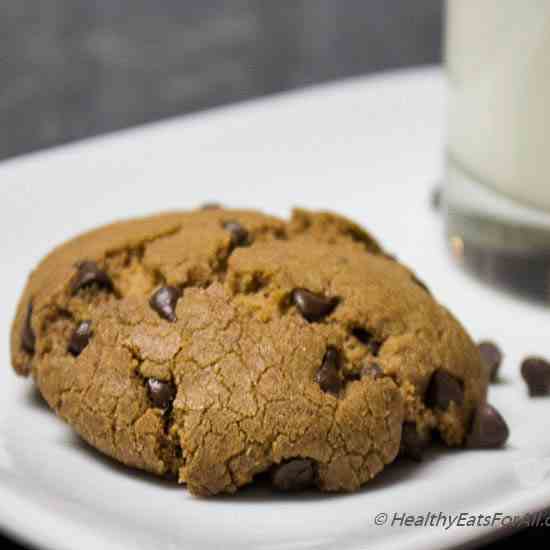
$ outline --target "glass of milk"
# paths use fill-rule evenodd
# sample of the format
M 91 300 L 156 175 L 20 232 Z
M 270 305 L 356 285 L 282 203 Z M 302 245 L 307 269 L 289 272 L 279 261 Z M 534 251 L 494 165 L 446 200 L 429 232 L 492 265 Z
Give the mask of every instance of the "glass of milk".
M 550 301 L 550 0 L 447 0 L 446 59 L 449 88 L 446 184 L 444 191 L 448 232 L 455 257 L 488 281 L 514 288 L 529 296 Z

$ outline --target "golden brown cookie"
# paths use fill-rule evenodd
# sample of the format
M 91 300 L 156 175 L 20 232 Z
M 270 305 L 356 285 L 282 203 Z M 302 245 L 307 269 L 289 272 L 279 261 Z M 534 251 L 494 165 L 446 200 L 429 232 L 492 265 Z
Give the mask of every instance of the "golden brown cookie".
M 80 236 L 56 249 L 33 271 L 18 308 L 11 335 L 13 368 L 20 374 L 31 374 L 48 404 L 93 446 L 125 464 L 163 475 L 174 474 L 197 495 L 233 492 L 266 471 L 278 489 L 289 490 L 315 485 L 326 491 L 356 490 L 402 453 L 416 458 L 435 432 L 449 445 L 463 445 L 476 407 L 485 400 L 488 376 L 478 351 L 462 327 L 409 270 L 387 255 L 362 228 L 337 215 L 296 210 L 288 223 L 256 212 L 211 208 L 185 213 L 173 213 L 113 224 Z

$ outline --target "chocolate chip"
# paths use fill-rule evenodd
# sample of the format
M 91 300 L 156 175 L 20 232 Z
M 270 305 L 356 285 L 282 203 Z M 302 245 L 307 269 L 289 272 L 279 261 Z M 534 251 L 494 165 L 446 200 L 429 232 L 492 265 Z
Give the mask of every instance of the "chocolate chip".
M 361 343 L 365 345 L 369 348 L 372 355 L 377 356 L 382 345 L 381 343 L 375 340 L 372 334 L 368 331 L 359 327 L 355 327 L 352 331 L 353 336 L 357 338 Z
M 237 221 L 225 221 L 223 227 L 231 234 L 231 244 L 233 247 L 246 246 L 250 244 L 249 235 L 248 231 Z
M 550 363 L 542 357 L 531 356 L 533 357 L 528 357 L 522 362 L 521 369 L 522 376 L 528 387 L 529 394 L 531 397 L 548 395 L 550 394 Z
M 90 339 L 92 335 L 92 324 L 90 320 L 85 320 L 80 322 L 74 331 L 69 341 L 68 350 L 72 355 L 76 357 L 80 355 L 80 354 L 88 344 Z
M 355 327 L 352 331 L 353 336 L 359 340 L 362 343 L 368 346 L 372 339 L 372 334 L 368 331 L 359 327 Z
M 338 394 L 342 387 L 342 380 L 339 373 L 340 365 L 340 360 L 338 351 L 335 348 L 329 347 L 326 352 L 321 366 L 316 375 L 316 380 L 322 390 L 329 393 Z
M 421 280 L 417 277 L 413 275 L 412 277 L 412 281 L 426 292 L 431 295 L 431 292 L 427 285 Z
M 421 461 L 424 451 L 429 445 L 430 439 L 428 435 L 419 433 L 415 422 L 405 422 L 402 427 L 402 432 L 400 450 L 400 455 L 416 461 Z
M 375 363 L 371 363 L 364 366 L 361 372 L 361 378 L 368 377 L 375 379 L 381 379 L 384 375 L 384 371 L 379 365 Z
M 149 303 L 152 308 L 163 318 L 171 322 L 176 322 L 176 317 L 175 310 L 178 299 L 181 297 L 182 293 L 180 289 L 172 286 L 166 286 L 158 289 L 152 296 Z
M 496 344 L 490 341 L 483 341 L 478 344 L 478 348 L 482 357 L 482 359 L 489 370 L 491 381 L 495 381 L 497 378 L 498 371 L 501 365 L 503 356 L 502 353 Z
M 451 401 L 455 401 L 455 405 L 459 406 L 463 404 L 464 396 L 463 386 L 461 382 L 453 376 L 442 370 L 437 370 L 432 376 L 426 394 L 426 404 L 431 408 L 436 407 L 445 410 L 449 407 Z
M 323 295 L 314 293 L 308 290 L 302 288 L 298 288 L 293 290 L 291 297 L 292 301 L 304 318 L 309 321 L 312 322 L 318 321 L 330 314 L 335 308 L 338 303 L 338 298 L 332 297 L 326 297 Z
M 275 467 L 272 471 L 272 482 L 274 487 L 282 491 L 293 491 L 302 490 L 312 486 L 315 480 L 315 470 L 313 461 L 308 459 L 292 459 Z
M 221 209 L 222 207 L 220 203 L 214 202 L 207 202 L 209 203 L 204 203 L 201 207 L 202 210 L 214 210 Z
M 24 351 L 32 355 L 35 351 L 36 339 L 34 331 L 33 331 L 31 322 L 33 310 L 33 306 L 32 302 L 29 302 L 26 313 L 22 329 L 21 338 L 21 346 Z
M 113 285 L 112 280 L 106 272 L 100 269 L 96 263 L 92 261 L 83 261 L 77 265 L 78 270 L 76 274 L 73 278 L 70 284 L 71 293 L 74 294 L 81 289 L 92 285 L 96 285 L 107 290 L 113 290 Z
M 172 403 L 176 395 L 176 388 L 172 382 L 161 381 L 154 378 L 147 379 L 147 386 L 150 399 L 154 407 L 162 409 L 168 409 Z
M 467 447 L 472 448 L 497 448 L 503 446 L 506 442 L 509 436 L 509 429 L 504 419 L 494 407 L 487 403 L 482 403 L 475 412 L 471 428 L 466 440 Z

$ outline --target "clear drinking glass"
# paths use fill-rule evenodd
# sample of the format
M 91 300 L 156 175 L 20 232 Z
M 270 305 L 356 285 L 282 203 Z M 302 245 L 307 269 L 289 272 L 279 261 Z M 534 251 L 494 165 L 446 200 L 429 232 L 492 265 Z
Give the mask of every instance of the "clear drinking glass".
M 550 301 L 550 0 L 447 0 L 446 59 L 449 86 L 447 160 L 444 196 L 448 234 L 454 254 L 465 266 L 490 282 L 510 287 L 530 297 Z

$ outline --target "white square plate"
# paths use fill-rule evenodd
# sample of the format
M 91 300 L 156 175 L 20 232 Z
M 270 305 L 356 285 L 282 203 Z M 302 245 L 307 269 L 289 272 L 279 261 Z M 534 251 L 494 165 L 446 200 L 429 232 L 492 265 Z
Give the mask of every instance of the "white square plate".
M 550 399 L 529 400 L 517 368 L 523 354 L 548 352 L 548 311 L 485 287 L 453 267 L 446 252 L 441 219 L 429 209 L 429 192 L 442 171 L 445 84 L 440 71 L 431 69 L 353 80 L 166 122 L 3 163 L 0 167 L 2 255 L 0 329 L 2 347 L 0 375 L 0 528 L 38 546 L 59 550 L 129 550 L 337 548 L 342 550 L 415 548 L 436 549 L 478 542 L 501 532 L 495 528 L 375 526 L 374 519 L 378 513 L 492 513 L 515 514 L 536 511 L 550 505 L 550 480 L 547 475 L 550 446 L 547 423 Z M 183 488 L 122 468 L 80 442 L 37 398 L 29 381 L 17 379 L 9 367 L 8 330 L 16 301 L 31 267 L 54 245 L 79 232 L 108 221 L 161 210 L 185 209 L 213 199 L 231 206 L 255 207 L 285 216 L 293 205 L 337 210 L 368 226 L 392 252 L 414 267 L 441 301 L 449 306 L 476 337 L 492 337 L 506 350 L 502 384 L 491 387 L 490 400 L 508 420 L 512 434 L 506 450 L 434 452 L 422 464 L 393 464 L 363 490 L 353 495 L 284 497 L 253 489 L 235 497 L 206 500 L 191 497 Z

